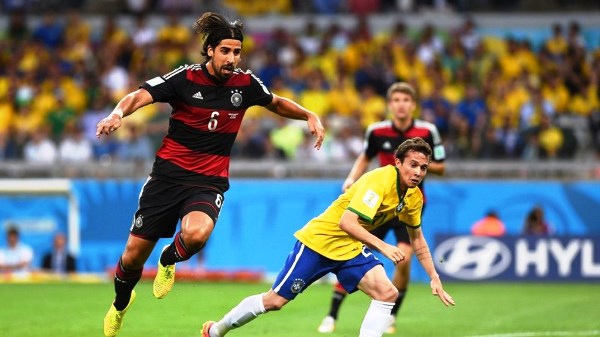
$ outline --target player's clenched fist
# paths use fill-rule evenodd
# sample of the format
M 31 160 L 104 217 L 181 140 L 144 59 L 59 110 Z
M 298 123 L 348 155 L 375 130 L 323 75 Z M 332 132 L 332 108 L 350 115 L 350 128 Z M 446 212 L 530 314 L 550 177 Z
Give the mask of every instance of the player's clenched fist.
M 387 244 L 386 245 L 381 251 L 382 254 L 388 258 L 395 264 L 399 263 L 405 259 L 405 255 L 403 251 L 396 246 L 395 246 Z

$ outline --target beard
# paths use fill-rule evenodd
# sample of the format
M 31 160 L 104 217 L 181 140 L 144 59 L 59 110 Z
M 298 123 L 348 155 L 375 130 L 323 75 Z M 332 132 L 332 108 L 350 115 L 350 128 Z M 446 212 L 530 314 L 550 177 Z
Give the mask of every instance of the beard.
M 235 65 L 233 64 L 224 64 L 217 68 L 213 60 L 209 60 L 208 65 L 213 70 L 211 71 L 215 74 L 213 76 L 217 78 L 220 81 L 224 82 L 230 78 L 233 74 L 234 68 L 235 70 Z
M 216 73 L 218 78 L 224 81 L 225 80 L 229 79 L 232 75 L 234 70 L 234 65 L 232 64 L 230 65 L 224 65 L 220 67 L 218 72 L 214 72 Z

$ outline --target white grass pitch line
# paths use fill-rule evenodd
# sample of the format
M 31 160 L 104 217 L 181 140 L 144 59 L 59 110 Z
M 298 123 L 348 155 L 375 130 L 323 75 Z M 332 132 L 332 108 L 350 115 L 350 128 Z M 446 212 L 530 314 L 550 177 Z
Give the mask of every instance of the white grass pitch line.
M 467 336 L 470 337 L 548 337 L 553 336 L 557 337 L 564 336 L 600 336 L 600 330 L 589 330 L 587 331 L 550 331 L 528 332 L 519 332 L 511 333 L 495 334 L 479 335 Z

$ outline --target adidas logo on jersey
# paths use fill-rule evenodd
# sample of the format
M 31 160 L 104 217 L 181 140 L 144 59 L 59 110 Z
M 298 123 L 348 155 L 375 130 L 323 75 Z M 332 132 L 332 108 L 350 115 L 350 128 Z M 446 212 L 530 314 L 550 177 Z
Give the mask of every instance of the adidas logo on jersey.
M 390 142 L 387 141 L 382 145 L 383 149 L 388 150 L 390 150 L 392 147 Z
M 203 99 L 203 97 L 200 91 L 196 93 L 191 97 L 198 99 Z

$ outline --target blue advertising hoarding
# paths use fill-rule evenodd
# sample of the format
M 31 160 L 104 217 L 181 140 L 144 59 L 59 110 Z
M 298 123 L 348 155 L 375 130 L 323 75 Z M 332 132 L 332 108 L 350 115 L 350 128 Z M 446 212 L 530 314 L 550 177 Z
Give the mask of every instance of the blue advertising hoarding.
M 584 237 L 573 236 L 549 237 L 517 237 L 513 236 L 497 238 L 478 236 L 459 236 L 440 234 L 436 236 L 437 244 L 433 252 L 433 257 L 437 268 L 442 278 L 466 281 L 600 281 L 600 237 L 596 236 Z

